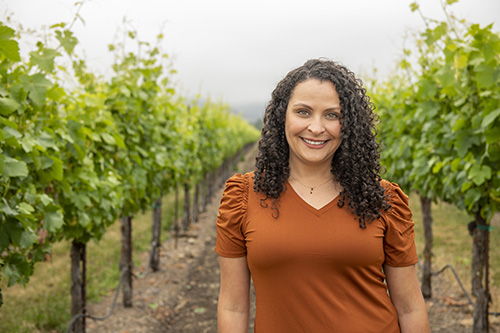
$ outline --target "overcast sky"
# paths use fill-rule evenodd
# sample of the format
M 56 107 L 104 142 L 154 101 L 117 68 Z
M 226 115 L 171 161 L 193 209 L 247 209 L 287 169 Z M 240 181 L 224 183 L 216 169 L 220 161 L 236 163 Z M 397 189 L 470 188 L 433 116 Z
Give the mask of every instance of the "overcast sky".
M 423 22 L 417 13 L 412 13 L 409 6 L 413 0 L 258 0 L 249 1 L 228 0 L 92 0 L 85 3 L 80 13 L 86 24 L 77 23 L 73 30 L 80 42 L 79 54 L 85 54 L 89 68 L 101 74 L 109 76 L 112 59 L 106 46 L 114 41 L 114 37 L 125 17 L 133 24 L 142 40 L 153 41 L 162 28 L 165 35 L 163 48 L 172 58 L 177 73 L 175 80 L 181 93 L 187 96 L 199 93 L 203 96 L 224 101 L 236 108 L 243 108 L 247 105 L 262 107 L 268 102 L 272 90 L 278 81 L 290 70 L 302 64 L 309 58 L 325 57 L 342 62 L 358 74 L 369 74 L 376 67 L 380 75 L 387 75 L 394 67 L 404 45 L 404 35 L 422 28 Z M 76 8 L 73 0 L 0 0 L 0 19 L 4 20 L 8 13 L 12 13 L 12 19 L 26 27 L 41 29 L 55 23 L 72 21 Z M 453 14 L 484 25 L 494 23 L 494 31 L 500 31 L 500 0 L 462 0 L 451 7 Z M 439 19 L 443 18 L 439 0 L 420 0 L 422 11 L 428 16 Z

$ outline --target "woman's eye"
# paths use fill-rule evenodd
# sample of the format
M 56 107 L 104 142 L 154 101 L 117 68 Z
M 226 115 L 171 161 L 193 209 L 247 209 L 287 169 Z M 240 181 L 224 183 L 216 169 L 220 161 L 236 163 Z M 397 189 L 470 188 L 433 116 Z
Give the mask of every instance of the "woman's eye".
M 325 116 L 329 119 L 334 119 L 339 118 L 339 115 L 337 113 L 331 112 L 333 113 L 329 113 Z
M 306 110 L 299 110 L 298 109 L 297 114 L 301 115 L 305 115 L 304 116 L 309 114 L 310 113 Z

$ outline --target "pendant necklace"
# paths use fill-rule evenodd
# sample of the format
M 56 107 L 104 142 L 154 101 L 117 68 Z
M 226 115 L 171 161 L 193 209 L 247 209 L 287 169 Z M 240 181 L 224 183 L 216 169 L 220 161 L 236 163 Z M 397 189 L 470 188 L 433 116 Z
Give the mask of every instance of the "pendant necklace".
M 291 175 L 289 176 L 294 179 L 298 182 L 303 186 L 310 189 L 310 193 L 311 195 L 313 194 L 313 190 L 320 187 L 324 185 L 333 179 L 333 177 L 322 183 L 313 187 L 303 184 L 300 180 L 295 177 Z

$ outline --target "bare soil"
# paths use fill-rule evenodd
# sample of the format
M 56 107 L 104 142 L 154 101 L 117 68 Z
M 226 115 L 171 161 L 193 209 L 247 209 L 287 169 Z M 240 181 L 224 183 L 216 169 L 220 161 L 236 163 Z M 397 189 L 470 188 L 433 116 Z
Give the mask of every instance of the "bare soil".
M 111 332 L 115 333 L 170 332 L 196 333 L 209 332 L 217 332 L 216 323 L 216 316 L 219 285 L 219 270 L 217 256 L 214 251 L 216 233 L 215 222 L 222 189 L 220 189 L 197 223 L 193 224 L 188 232 L 178 239 L 177 249 L 174 240 L 169 240 L 163 244 L 161 256 L 161 266 L 159 272 L 150 272 L 143 278 L 134 279 L 133 290 L 134 295 L 132 308 L 124 308 L 119 295 L 117 306 L 112 315 L 104 321 L 87 320 L 87 331 L 97 333 Z M 472 332 L 472 322 L 473 309 L 456 283 L 451 283 L 446 274 L 453 274 L 448 271 L 433 279 L 433 298 L 426 301 L 429 313 L 432 332 L 451 332 L 455 333 Z M 97 304 L 88 305 L 88 313 L 97 317 L 106 315 L 111 307 L 114 293 Z M 240 173 L 252 170 L 255 153 L 253 148 L 239 167 Z M 500 333 L 500 318 L 490 316 L 490 332 Z M 137 274 L 144 272 L 149 253 L 140 254 L 144 266 L 136 267 Z M 252 318 L 254 317 L 254 306 L 252 306 Z M 252 291 L 252 302 L 254 305 L 254 295 Z M 248 332 L 253 332 L 252 324 Z

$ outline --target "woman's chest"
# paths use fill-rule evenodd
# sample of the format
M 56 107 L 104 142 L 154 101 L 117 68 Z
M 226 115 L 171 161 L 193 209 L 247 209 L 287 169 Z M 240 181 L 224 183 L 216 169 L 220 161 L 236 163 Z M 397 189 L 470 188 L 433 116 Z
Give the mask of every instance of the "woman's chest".
M 280 200 L 279 213 L 279 219 L 273 218 L 271 209 L 255 205 L 253 209 L 249 209 L 243 230 L 246 242 L 249 265 L 254 267 L 278 269 L 282 267 L 297 267 L 302 264 L 306 267 L 322 266 L 341 267 L 366 267 L 375 265 L 381 266 L 384 261 L 383 241 L 384 237 L 384 227 L 380 221 L 369 224 L 366 229 L 361 229 L 355 217 L 344 208 L 337 207 L 337 198 L 318 211 L 286 192 Z

